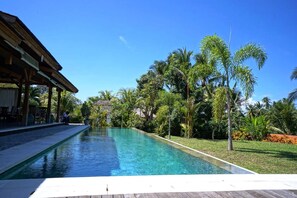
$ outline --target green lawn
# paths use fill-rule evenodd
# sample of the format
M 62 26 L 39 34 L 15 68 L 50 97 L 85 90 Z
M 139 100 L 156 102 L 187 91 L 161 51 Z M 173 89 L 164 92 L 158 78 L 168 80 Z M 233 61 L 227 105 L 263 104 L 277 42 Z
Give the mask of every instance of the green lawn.
M 266 174 L 297 174 L 297 145 L 276 143 L 255 141 L 233 141 L 234 151 L 227 151 L 227 140 L 216 140 L 214 141 L 210 140 L 196 139 L 192 138 L 190 139 L 172 136 L 171 140 L 192 148 L 206 153 L 224 160 L 229 162 L 259 173 Z

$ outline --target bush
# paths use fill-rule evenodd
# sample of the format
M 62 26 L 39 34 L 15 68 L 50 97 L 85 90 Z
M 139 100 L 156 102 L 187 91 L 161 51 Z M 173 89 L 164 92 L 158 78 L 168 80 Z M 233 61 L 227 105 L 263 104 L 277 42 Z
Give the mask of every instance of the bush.
M 167 105 L 163 105 L 165 106 L 161 106 L 157 112 L 155 121 L 157 126 L 156 129 L 155 128 L 157 134 L 162 137 L 165 137 L 166 134 L 168 134 L 168 130 L 169 124 L 168 120 L 169 108 Z
M 70 118 L 69 122 L 74 123 L 81 123 L 83 119 L 82 116 L 70 116 Z
M 268 135 L 266 139 L 263 141 L 270 142 L 277 142 L 282 143 L 293 144 L 297 144 L 297 136 L 286 135 L 280 134 L 272 134 Z
M 254 117 L 246 117 L 245 121 L 245 125 L 243 131 L 250 134 L 253 140 L 263 140 L 267 136 L 269 131 L 270 125 L 269 121 L 268 120 L 267 121 L 265 116 L 261 115 L 262 116 Z
M 234 140 L 251 140 L 252 138 L 250 134 L 246 132 L 242 131 L 234 131 L 232 134 L 233 141 Z

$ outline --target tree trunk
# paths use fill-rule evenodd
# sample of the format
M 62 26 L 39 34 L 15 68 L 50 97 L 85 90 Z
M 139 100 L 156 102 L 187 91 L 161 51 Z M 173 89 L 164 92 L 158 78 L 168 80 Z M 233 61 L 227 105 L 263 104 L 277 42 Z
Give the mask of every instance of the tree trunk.
M 58 93 L 57 109 L 56 122 L 60 122 L 60 109 L 61 103 L 60 105 L 61 99 L 61 92 L 62 90 L 61 89 L 57 89 Z
M 170 110 L 169 112 L 169 121 L 168 119 L 169 123 L 168 134 L 168 139 L 171 139 L 171 128 L 170 130 L 171 126 L 171 119 Z
M 46 123 L 50 123 L 51 121 L 51 107 L 52 93 L 52 87 L 50 84 L 48 87 L 48 102 L 47 106 L 46 119 Z
M 187 82 L 186 86 L 187 96 L 187 106 L 188 110 L 187 115 L 187 126 L 188 130 L 187 128 L 188 132 L 187 130 L 188 134 L 187 133 L 188 137 L 189 139 L 191 135 L 190 134 L 190 126 L 189 121 L 190 113 L 189 98 L 189 86 Z
M 226 92 L 227 102 L 227 107 L 228 123 L 228 151 L 234 150 L 233 149 L 232 137 L 231 124 L 231 106 L 230 102 L 231 103 L 229 88 L 229 80 L 227 75 L 227 85 L 226 90 L 227 88 Z

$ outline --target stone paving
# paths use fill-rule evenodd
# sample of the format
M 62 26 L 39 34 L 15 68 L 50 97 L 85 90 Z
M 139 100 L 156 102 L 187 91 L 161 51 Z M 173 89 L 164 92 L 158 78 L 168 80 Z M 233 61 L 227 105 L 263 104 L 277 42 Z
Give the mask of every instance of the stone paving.
M 10 135 L 2 136 L 0 136 L 0 151 L 19 145 L 38 139 L 48 136 L 54 135 L 55 134 L 66 130 L 72 128 L 76 126 L 74 125 L 60 125 L 51 127 L 44 128 L 40 128 L 28 131 L 20 131 L 19 133 Z

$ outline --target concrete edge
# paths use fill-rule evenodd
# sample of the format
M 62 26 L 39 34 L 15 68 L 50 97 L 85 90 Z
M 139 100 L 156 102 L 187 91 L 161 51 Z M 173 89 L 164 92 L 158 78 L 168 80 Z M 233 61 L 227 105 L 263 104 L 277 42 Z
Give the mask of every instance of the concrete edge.
M 65 123 L 50 123 L 48 124 L 41 124 L 29 126 L 25 126 L 13 128 L 3 129 L 0 130 L 0 136 L 12 135 L 13 134 L 21 133 L 32 130 L 37 129 L 50 127 L 55 126 L 62 125 Z
M 80 126 L 73 128 L 68 129 L 63 131 L 58 134 L 54 134 L 46 137 L 34 140 L 24 144 L 18 145 L 2 151 L 0 151 L 0 160 L 4 163 L 8 162 L 6 161 L 8 160 L 4 161 L 8 157 L 4 157 L 8 155 L 14 156 L 18 154 L 18 151 L 23 151 L 27 149 L 29 147 L 34 148 L 24 156 L 24 155 L 20 156 L 19 154 L 19 158 L 14 160 L 13 159 L 11 163 L 7 163 L 6 165 L 1 163 L 0 170 L 0 175 L 2 175 L 6 172 L 15 167 L 22 164 L 40 154 L 62 143 L 77 134 L 90 128 L 90 126 L 86 125 L 80 125 Z M 38 145 L 42 147 L 35 146 Z
M 75 178 L 57 178 L 45 179 L 37 188 L 31 197 L 59 197 L 82 196 L 127 194 L 144 193 L 155 193 L 178 192 L 197 192 L 220 191 L 232 191 L 255 190 L 292 190 L 297 189 L 297 184 L 296 175 L 263 175 L 249 174 L 243 175 L 237 174 L 225 175 L 219 174 L 221 175 L 174 175 L 152 176 L 130 176 L 108 177 L 97 177 Z

